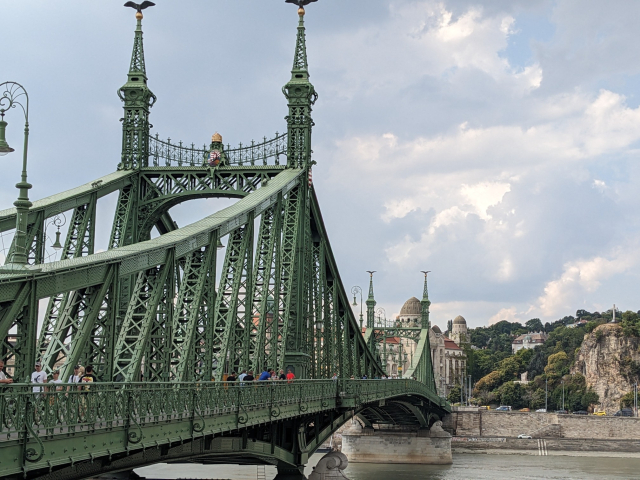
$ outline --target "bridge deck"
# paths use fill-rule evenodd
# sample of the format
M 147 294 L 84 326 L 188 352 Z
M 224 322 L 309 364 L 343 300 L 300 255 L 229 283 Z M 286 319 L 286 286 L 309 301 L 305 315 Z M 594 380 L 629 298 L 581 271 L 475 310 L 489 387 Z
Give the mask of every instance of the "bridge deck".
M 58 384 L 59 391 L 53 391 L 50 383 L 45 392 L 33 392 L 33 385 L 15 384 L 0 392 L 0 477 L 4 478 L 22 471 L 20 458 L 24 455 L 28 461 L 26 471 L 35 471 L 113 456 L 125 452 L 188 441 L 198 437 L 223 435 L 250 427 L 327 411 L 358 411 L 369 404 L 399 397 L 416 397 L 431 408 L 445 412 L 449 408 L 444 400 L 435 396 L 424 384 L 411 380 L 295 380 L 290 383 L 284 381 L 239 383 L 211 382 L 187 383 L 96 383 L 84 390 L 76 384 Z

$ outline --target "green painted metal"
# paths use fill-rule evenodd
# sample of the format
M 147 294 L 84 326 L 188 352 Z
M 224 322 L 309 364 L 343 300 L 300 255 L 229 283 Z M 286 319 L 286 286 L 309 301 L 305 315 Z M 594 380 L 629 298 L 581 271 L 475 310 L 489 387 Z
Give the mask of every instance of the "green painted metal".
M 149 131 L 150 127 L 149 118 L 150 109 L 157 99 L 148 87 L 144 55 L 142 25 L 142 16 L 140 15 L 137 21 L 131 62 L 127 81 L 117 93 L 124 103 L 122 157 L 118 169 L 129 170 L 147 166 L 149 155 Z
M 427 281 L 428 271 L 424 271 L 425 278 L 424 279 L 423 297 L 421 301 L 421 326 L 423 329 L 427 329 L 431 327 L 429 319 L 429 308 L 431 304 L 428 295 L 428 286 Z
M 100 382 L 87 387 L 63 386 L 63 391 L 32 392 L 31 386 L 17 384 L 0 391 L 0 476 L 8 478 L 78 478 L 162 461 L 193 460 L 209 463 L 236 461 L 272 463 L 283 469 L 298 469 L 330 434 L 355 414 L 365 423 L 427 426 L 450 408 L 435 392 L 428 335 L 428 296 L 425 276 L 422 329 L 375 328 L 372 273 L 367 303 L 367 328 L 363 336 L 341 279 L 311 179 L 311 109 L 318 96 L 309 80 L 304 20 L 300 14 L 292 76 L 283 89 L 288 102 L 287 133 L 233 150 L 218 139 L 202 149 L 164 142 L 149 135 L 149 113 L 156 97 L 148 90 L 140 22 L 138 18 L 128 82 L 119 91 L 124 104 L 122 156 L 118 171 L 77 188 L 34 202 L 28 212 L 22 212 L 29 263 L 21 272 L 0 272 L 0 355 L 12 365 L 15 382 L 28 381 L 35 360 L 42 360 L 47 371 L 59 365 L 66 380 L 77 363 L 94 366 Z M 417 350 L 406 376 L 418 379 L 397 381 L 356 380 L 366 375 L 369 379 L 385 374 L 378 350 L 390 334 L 417 341 Z M 196 198 L 235 197 L 238 202 L 180 229 L 170 215 L 171 207 Z M 117 191 L 119 195 L 107 251 L 95 253 L 98 199 Z M 295 371 L 295 382 L 228 384 L 223 374 L 250 369 L 257 375 L 266 367 Z M 46 222 L 70 211 L 68 231 L 59 261 L 45 262 Z M 0 232 L 15 228 L 17 209 L 0 210 Z M 49 298 L 38 338 L 38 303 Z M 220 151 L 221 163 L 209 166 L 207 157 L 212 149 Z M 150 239 L 154 227 L 161 235 Z
M 386 411 L 380 401 L 390 404 L 389 413 L 379 423 L 394 423 L 393 401 L 398 400 L 409 407 L 421 419 L 429 412 L 445 413 L 448 409 L 446 403 L 420 382 L 408 380 L 386 381 L 338 380 L 297 380 L 293 382 L 255 382 L 243 385 L 220 382 L 193 382 L 95 383 L 83 390 L 74 384 L 63 384 L 58 391 L 51 390 L 33 395 L 31 385 L 17 384 L 0 392 L 0 472 L 4 478 L 17 478 L 24 474 L 31 478 L 46 477 L 52 470 L 61 478 L 80 478 L 73 469 L 75 464 L 97 464 L 105 471 L 109 471 L 114 461 L 148 448 L 165 451 L 159 458 L 141 459 L 136 466 L 167 460 L 168 448 L 183 445 L 182 458 L 195 457 L 205 461 L 221 450 L 237 456 L 243 454 L 242 438 L 251 438 L 269 447 L 258 455 L 271 463 L 303 465 L 325 438 L 354 414 L 365 415 L 372 409 Z M 296 442 L 291 442 L 291 432 L 278 435 L 272 441 L 270 431 L 263 426 L 271 424 L 290 427 L 296 424 L 299 435 Z M 217 438 L 227 440 L 232 448 L 192 449 L 197 439 L 205 439 L 207 444 L 215 443 Z M 219 435 L 234 431 L 245 431 L 246 435 L 227 437 Z

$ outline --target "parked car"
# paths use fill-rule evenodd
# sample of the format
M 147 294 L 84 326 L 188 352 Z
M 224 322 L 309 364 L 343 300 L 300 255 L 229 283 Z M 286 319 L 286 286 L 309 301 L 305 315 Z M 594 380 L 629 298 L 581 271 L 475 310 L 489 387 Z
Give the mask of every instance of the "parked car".
M 566 410 L 557 410 L 553 413 L 560 414 L 568 414 L 568 411 Z
M 498 406 L 500 407 L 496 408 L 496 411 L 512 411 L 512 407 L 510 406 Z
M 587 412 L 583 410 L 577 410 L 579 411 L 575 411 L 574 410 L 573 415 L 588 415 L 588 412 Z
M 521 439 L 532 439 L 532 436 L 531 435 L 521 434 L 516 438 Z
M 634 416 L 633 411 L 631 408 L 623 408 L 615 413 L 614 416 L 631 417 L 633 417 Z
M 547 409 L 543 408 L 539 409 L 538 410 L 537 408 L 536 413 L 547 413 Z
M 600 416 L 606 416 L 606 411 L 595 411 L 593 414 L 593 415 Z

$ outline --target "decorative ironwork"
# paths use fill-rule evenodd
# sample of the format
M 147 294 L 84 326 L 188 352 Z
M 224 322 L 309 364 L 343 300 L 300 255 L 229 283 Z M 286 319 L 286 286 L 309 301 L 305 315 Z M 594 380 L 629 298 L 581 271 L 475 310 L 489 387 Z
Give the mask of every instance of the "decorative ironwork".
M 223 151 L 217 154 L 222 157 L 221 166 L 253 166 L 280 165 L 280 156 L 287 157 L 287 133 L 280 134 L 276 132 L 276 136 L 271 139 L 264 138 L 262 142 L 257 143 L 253 141 L 249 144 L 241 144 L 236 148 L 232 148 L 228 144 Z M 188 166 L 195 167 L 208 166 L 212 149 L 205 144 L 199 148 L 193 143 L 189 146 L 180 141 L 176 143 L 172 143 L 171 139 L 162 140 L 157 135 L 149 137 L 149 165 L 156 167 L 183 167 Z
M 207 434 L 213 430 L 236 428 L 236 421 L 229 423 L 228 415 L 241 415 L 237 422 L 242 425 L 262 423 L 261 409 L 267 410 L 272 416 L 285 418 L 295 416 L 304 408 L 309 413 L 336 408 L 338 402 L 355 409 L 372 402 L 407 395 L 418 395 L 444 409 L 446 404 L 422 383 L 414 380 L 404 379 L 386 381 L 370 380 L 308 380 L 252 382 L 245 383 L 237 382 L 111 382 L 84 384 L 48 384 L 43 391 L 34 393 L 32 384 L 14 384 L 0 392 L 0 444 L 19 438 L 25 431 L 41 445 L 47 435 L 63 435 L 104 430 L 128 429 L 130 443 L 137 443 L 144 438 L 144 428 L 161 422 L 177 423 L 190 418 L 194 423 L 193 434 Z M 44 454 L 44 447 L 42 453 L 29 459 L 33 462 L 39 461 Z
M 442 416 L 450 407 L 436 395 L 427 329 L 374 328 L 375 303 L 372 280 L 367 301 L 367 330 L 364 336 L 352 311 L 310 179 L 312 107 L 318 95 L 309 80 L 302 9 L 300 17 L 292 77 L 284 89 L 288 102 L 287 133 L 231 149 L 217 133 L 210 144 L 199 147 L 150 136 L 149 111 L 156 99 L 148 88 L 142 44 L 141 11 L 137 16 L 134 50 L 127 83 L 119 91 L 124 104 L 122 159 L 117 172 L 87 184 L 40 201 L 18 223 L 18 232 L 26 232 L 29 259 L 38 266 L 24 271 L 0 273 L 0 351 L 16 383 L 0 391 L 0 478 L 35 478 L 49 473 L 60 478 L 86 478 L 100 469 L 123 470 L 164 460 L 172 462 L 225 443 L 216 452 L 244 453 L 297 468 L 338 427 L 353 416 L 387 408 L 384 401 L 407 404 L 421 427 L 432 414 Z M 367 381 L 385 374 L 377 347 L 391 333 L 419 342 L 406 375 L 414 380 Z M 189 199 L 213 197 L 240 198 L 239 202 L 181 229 L 168 214 L 171 207 Z M 48 370 L 60 366 L 65 381 L 77 364 L 92 365 L 100 383 L 25 385 L 36 359 Z M 69 228 L 58 262 L 43 263 L 46 227 L 54 215 L 70 211 Z M 95 253 L 98 198 L 120 192 L 107 251 Z M 293 372 L 294 381 L 228 382 L 226 374 L 253 369 L 256 376 L 267 367 Z M 0 232 L 12 228 L 17 209 L 0 211 Z M 40 300 L 50 298 L 46 312 L 38 312 Z M 396 422 L 387 411 L 379 423 Z M 153 226 L 161 236 L 150 239 Z M 295 0 L 300 7 L 313 0 Z

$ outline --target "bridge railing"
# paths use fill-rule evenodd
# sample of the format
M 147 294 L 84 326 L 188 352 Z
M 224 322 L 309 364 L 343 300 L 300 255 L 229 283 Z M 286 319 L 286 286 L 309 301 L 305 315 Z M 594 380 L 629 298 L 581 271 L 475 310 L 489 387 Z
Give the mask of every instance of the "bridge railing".
M 211 150 L 209 146 L 205 145 L 198 147 L 194 144 L 186 145 L 181 141 L 172 143 L 171 139 L 161 140 L 157 134 L 149 137 L 149 166 L 159 167 L 166 166 L 190 166 L 195 167 L 207 165 Z M 253 141 L 249 144 L 240 144 L 236 149 L 228 145 L 222 150 L 227 164 L 233 166 L 280 165 L 280 157 L 283 156 L 286 165 L 287 145 L 287 133 L 280 134 L 276 132 L 276 136 L 270 140 L 264 137 L 262 142 Z
M 30 384 L 13 384 L 6 387 L 0 392 L 0 440 L 14 439 L 26 432 L 35 437 L 60 433 L 70 433 L 122 426 L 135 427 L 151 422 L 206 418 L 215 416 L 248 412 L 255 409 L 280 407 L 295 403 L 335 399 L 338 394 L 338 383 L 331 380 L 296 380 L 291 382 L 283 381 L 251 382 L 212 382 L 180 383 L 176 382 L 63 384 L 46 384 L 42 386 Z
M 130 440 L 133 444 L 140 439 L 139 428 L 149 423 L 193 419 L 197 433 L 199 420 L 224 415 L 238 415 L 240 424 L 252 410 L 266 408 L 277 413 L 277 408 L 300 403 L 300 412 L 305 412 L 309 402 L 321 401 L 323 406 L 328 406 L 330 401 L 345 397 L 353 397 L 358 405 L 409 394 L 420 395 L 430 399 L 432 394 L 424 384 L 415 380 L 308 380 L 253 382 L 199 382 L 181 383 L 175 382 L 63 384 L 13 384 L 5 387 L 0 393 L 0 441 L 21 438 L 26 432 L 31 438 L 118 427 L 128 427 Z

